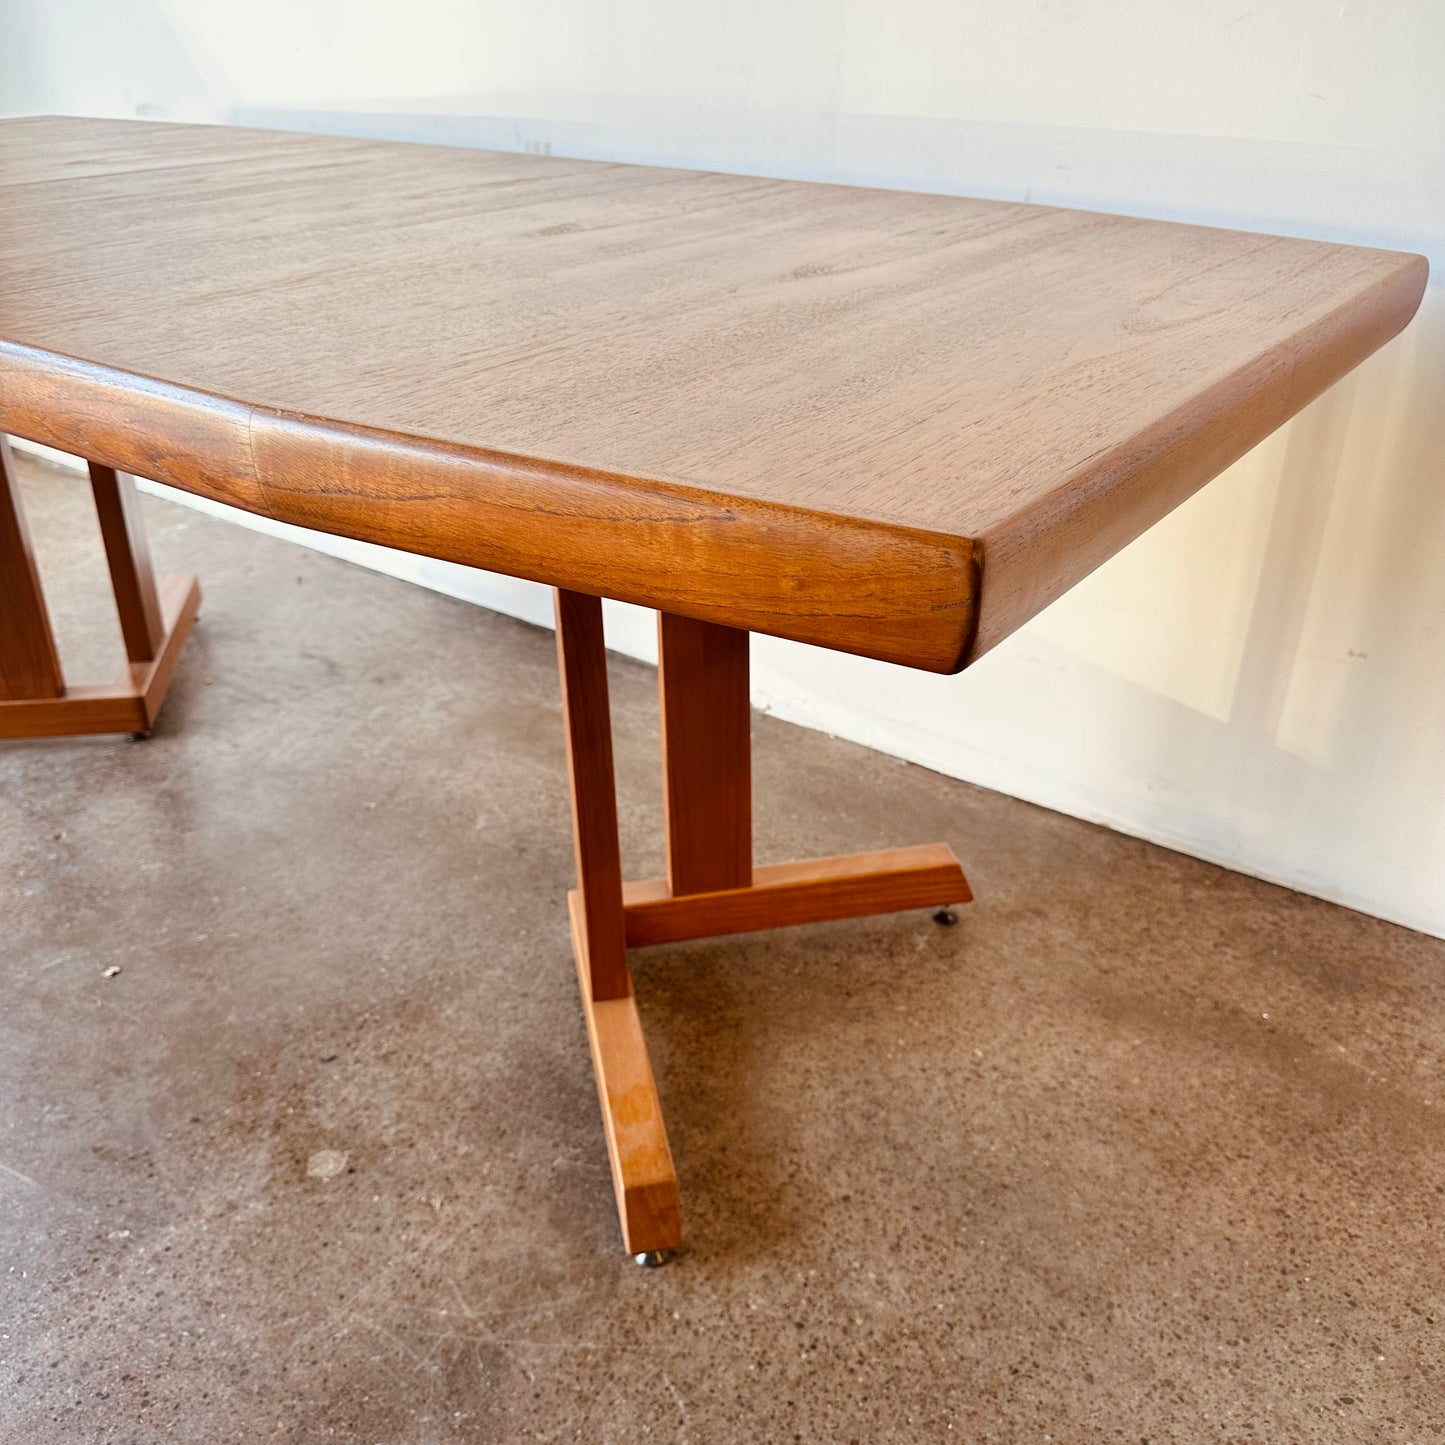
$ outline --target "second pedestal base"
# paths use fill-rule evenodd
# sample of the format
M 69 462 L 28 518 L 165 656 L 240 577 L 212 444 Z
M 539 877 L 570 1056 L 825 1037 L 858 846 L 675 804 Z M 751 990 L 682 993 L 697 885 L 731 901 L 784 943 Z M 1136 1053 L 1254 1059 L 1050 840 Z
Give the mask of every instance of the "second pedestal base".
M 158 589 L 165 636 L 157 653 L 150 661 L 128 662 L 114 684 L 67 687 L 58 696 L 0 701 L 0 739 L 10 739 L 116 733 L 148 734 L 154 725 L 201 602 L 201 589 L 194 574 L 177 574 L 164 579 Z

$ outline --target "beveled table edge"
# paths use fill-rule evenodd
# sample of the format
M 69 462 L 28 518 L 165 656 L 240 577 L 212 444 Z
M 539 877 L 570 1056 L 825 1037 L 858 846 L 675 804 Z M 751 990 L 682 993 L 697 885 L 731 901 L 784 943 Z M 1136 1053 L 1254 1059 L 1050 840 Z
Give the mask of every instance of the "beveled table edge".
M 0 338 L 0 430 L 271 519 L 699 619 L 939 673 L 958 672 L 968 660 L 978 616 L 979 550 L 972 539 L 427 438 L 269 408 Z

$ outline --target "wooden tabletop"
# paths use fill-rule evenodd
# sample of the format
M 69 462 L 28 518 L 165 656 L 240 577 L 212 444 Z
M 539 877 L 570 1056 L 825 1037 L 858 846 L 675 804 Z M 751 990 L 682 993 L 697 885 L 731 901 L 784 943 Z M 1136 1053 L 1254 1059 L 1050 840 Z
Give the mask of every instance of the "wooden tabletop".
M 573 160 L 212 127 L 35 117 L 0 122 L 0 429 L 286 520 L 710 620 L 946 672 L 965 665 L 1127 543 L 1398 331 L 1416 310 L 1427 272 L 1421 256 L 1013 203 Z

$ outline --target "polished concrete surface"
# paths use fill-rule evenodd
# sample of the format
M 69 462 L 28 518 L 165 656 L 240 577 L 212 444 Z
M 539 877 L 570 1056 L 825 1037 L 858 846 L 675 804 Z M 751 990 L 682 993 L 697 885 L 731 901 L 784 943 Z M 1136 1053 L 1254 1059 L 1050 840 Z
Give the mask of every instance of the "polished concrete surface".
M 951 930 L 917 913 L 644 951 L 634 957 L 639 994 L 681 1178 L 689 1249 L 662 1270 L 636 1269 L 621 1252 L 563 909 L 572 861 L 552 637 L 526 626 L 155 500 L 145 504 L 159 561 L 200 571 L 207 600 L 155 737 L 0 744 L 0 1242 L 0 1438 L 7 1442 L 333 1441 L 385 1445 L 512 1440 L 1242 1442 L 1430 1441 L 1445 1438 L 1445 944 L 764 718 L 755 720 L 757 832 L 764 860 L 946 838 L 965 860 L 978 897 Z M 120 657 L 84 486 L 28 463 L 32 515 L 74 680 L 105 680 Z M 659 869 L 655 676 L 617 660 L 612 676 L 626 853 L 632 874 Z

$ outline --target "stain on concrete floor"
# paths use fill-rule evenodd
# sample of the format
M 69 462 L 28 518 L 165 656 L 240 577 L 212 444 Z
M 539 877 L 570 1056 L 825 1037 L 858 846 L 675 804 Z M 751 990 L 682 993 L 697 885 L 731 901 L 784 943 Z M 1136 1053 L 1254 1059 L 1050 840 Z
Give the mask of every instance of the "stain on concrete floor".
M 201 572 L 207 602 L 154 738 L 0 744 L 0 1243 L 0 1438 L 7 1442 L 329 1441 L 389 1445 L 500 1441 L 1420 1442 L 1444 1439 L 1445 944 L 762 717 L 755 720 L 757 831 L 764 860 L 944 838 L 960 852 L 979 897 L 952 930 L 914 913 L 643 951 L 634 957 L 639 994 L 682 1183 L 689 1250 L 663 1270 L 639 1271 L 621 1254 L 562 901 L 572 867 L 552 638 L 520 624 L 150 498 L 144 505 L 160 562 Z M 105 680 L 120 660 L 84 485 L 27 461 L 31 517 L 73 680 Z M 633 875 L 660 868 L 654 674 L 615 659 L 613 685 L 625 852 Z

